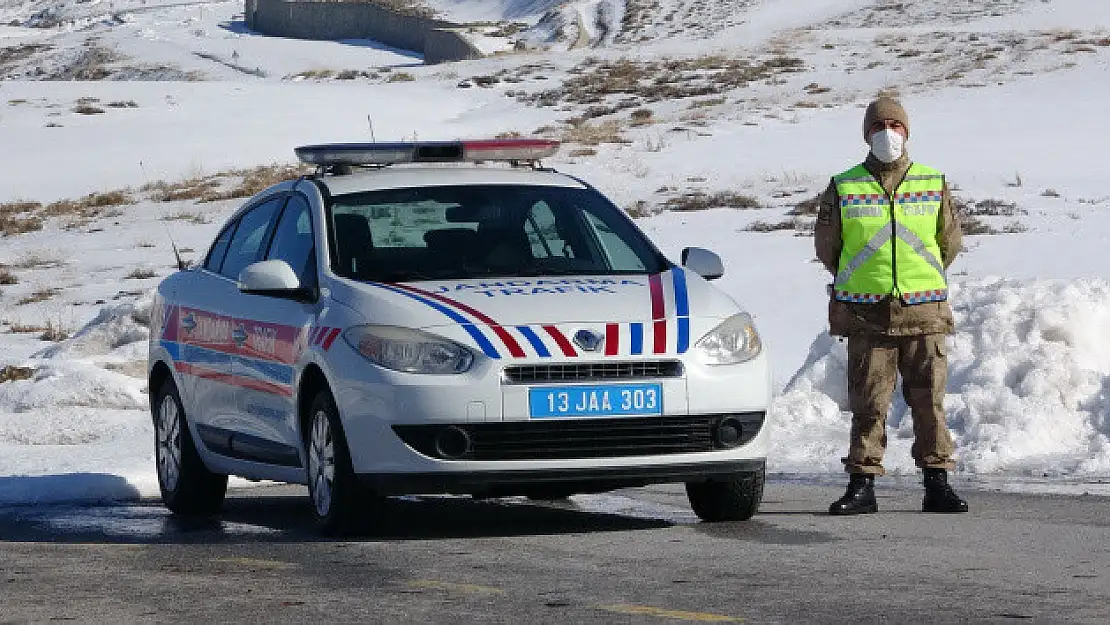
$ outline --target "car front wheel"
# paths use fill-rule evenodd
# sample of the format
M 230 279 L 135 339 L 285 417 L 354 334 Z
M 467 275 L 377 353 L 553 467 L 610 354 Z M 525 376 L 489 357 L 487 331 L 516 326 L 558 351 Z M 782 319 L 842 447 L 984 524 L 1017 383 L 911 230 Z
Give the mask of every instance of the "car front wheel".
M 757 512 L 762 498 L 765 476 L 765 470 L 737 473 L 724 477 L 715 477 L 702 482 L 690 482 L 686 484 L 686 492 L 693 511 L 701 519 L 708 522 L 748 520 Z
M 307 480 L 315 519 L 322 532 L 327 535 L 342 535 L 356 530 L 360 524 L 368 521 L 369 514 L 376 506 L 378 499 L 374 494 L 361 487 L 353 470 L 350 454 L 334 400 L 329 392 L 323 391 L 316 395 L 311 405 L 307 436 Z
M 158 481 L 163 502 L 173 513 L 181 515 L 199 515 L 219 512 L 226 493 L 227 475 L 213 473 L 206 468 L 198 454 L 187 423 L 186 414 L 175 384 L 170 377 L 158 389 L 155 406 L 154 422 Z

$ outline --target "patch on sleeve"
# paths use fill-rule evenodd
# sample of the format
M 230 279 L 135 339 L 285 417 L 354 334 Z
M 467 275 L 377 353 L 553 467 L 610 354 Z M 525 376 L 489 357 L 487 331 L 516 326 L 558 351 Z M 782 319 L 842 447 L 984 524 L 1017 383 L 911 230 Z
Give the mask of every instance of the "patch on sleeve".
M 824 197 L 823 195 L 819 208 L 817 223 L 821 225 L 831 225 L 832 221 L 832 207 L 824 201 Z

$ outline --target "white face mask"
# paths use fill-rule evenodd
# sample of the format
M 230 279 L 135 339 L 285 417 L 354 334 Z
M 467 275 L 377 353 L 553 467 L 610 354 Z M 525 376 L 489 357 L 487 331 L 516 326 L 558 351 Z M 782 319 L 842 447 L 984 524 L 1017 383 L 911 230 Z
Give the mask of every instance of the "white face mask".
M 885 163 L 890 163 L 899 159 L 903 155 L 904 139 L 902 135 L 890 129 L 886 129 L 875 133 L 871 137 L 871 152 L 881 161 Z

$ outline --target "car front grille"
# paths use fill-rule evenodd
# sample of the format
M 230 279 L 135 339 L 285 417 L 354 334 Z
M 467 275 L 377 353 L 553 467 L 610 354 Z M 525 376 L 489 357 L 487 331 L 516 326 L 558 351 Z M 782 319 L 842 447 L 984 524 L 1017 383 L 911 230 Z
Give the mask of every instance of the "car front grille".
M 512 422 L 445 425 L 396 425 L 392 428 L 408 446 L 427 456 L 449 460 L 525 460 L 599 458 L 703 452 L 739 446 L 751 441 L 758 433 L 764 423 L 764 412 L 749 413 L 637 418 L 572 419 Z M 729 418 L 731 423 L 742 425 L 739 440 L 726 445 L 718 440 L 719 424 Z M 460 431 L 467 444 L 451 446 L 454 451 L 445 455 L 443 442 L 448 436 L 459 441 Z
M 504 369 L 504 378 L 506 382 L 515 384 L 557 383 L 669 378 L 681 377 L 683 373 L 682 362 L 671 360 L 655 361 L 597 362 L 589 363 L 555 364 L 510 366 Z

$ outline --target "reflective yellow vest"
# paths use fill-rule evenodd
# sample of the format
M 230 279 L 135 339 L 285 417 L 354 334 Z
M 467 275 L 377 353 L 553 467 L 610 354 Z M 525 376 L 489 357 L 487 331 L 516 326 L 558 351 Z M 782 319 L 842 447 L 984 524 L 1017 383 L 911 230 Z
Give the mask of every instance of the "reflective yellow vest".
M 945 178 L 939 171 L 916 163 L 911 165 L 903 181 L 893 194 L 888 195 L 880 183 L 862 164 L 834 177 L 840 201 L 843 244 L 834 286 L 834 297 L 839 301 L 875 303 L 890 295 L 899 297 L 907 304 L 947 300 L 947 281 L 936 239 Z

